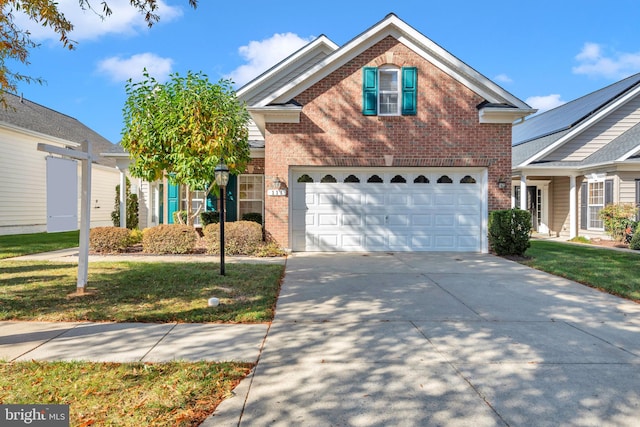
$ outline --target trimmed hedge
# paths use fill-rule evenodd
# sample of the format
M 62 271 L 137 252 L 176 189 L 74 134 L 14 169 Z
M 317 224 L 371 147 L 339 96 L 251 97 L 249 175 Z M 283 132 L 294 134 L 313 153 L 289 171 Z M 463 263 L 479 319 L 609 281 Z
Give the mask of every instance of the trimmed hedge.
M 252 221 L 262 225 L 262 214 L 253 212 L 255 213 L 246 213 L 242 215 L 242 220 L 245 221 Z
M 92 251 L 103 253 L 113 253 L 124 252 L 133 242 L 131 236 L 131 232 L 128 228 L 114 227 L 98 227 L 90 229 L 89 237 L 89 246 Z
M 263 245 L 262 232 L 262 226 L 252 221 L 236 221 L 234 222 L 225 222 L 225 253 L 231 255 L 252 255 Z M 219 254 L 220 244 L 220 228 L 219 224 L 210 224 L 202 229 L 203 230 L 207 253 L 212 254 Z
M 631 249 L 636 250 L 640 250 L 640 233 L 638 229 L 638 227 L 636 227 L 636 229 L 630 242 L 629 247 Z
M 526 251 L 530 246 L 531 218 L 529 211 L 517 209 L 490 211 L 488 227 L 489 236 L 489 244 L 491 248 L 497 255 L 502 256 L 506 255 L 523 256 Z
M 144 230 L 142 240 L 143 252 L 147 253 L 164 254 L 177 254 L 194 253 L 199 236 L 195 229 L 191 226 L 180 224 L 171 224 L 169 225 L 160 225 L 150 228 Z
M 219 222 L 219 212 L 217 211 L 204 211 L 200 213 L 200 217 L 201 223 L 203 228 L 210 224 L 215 224 Z

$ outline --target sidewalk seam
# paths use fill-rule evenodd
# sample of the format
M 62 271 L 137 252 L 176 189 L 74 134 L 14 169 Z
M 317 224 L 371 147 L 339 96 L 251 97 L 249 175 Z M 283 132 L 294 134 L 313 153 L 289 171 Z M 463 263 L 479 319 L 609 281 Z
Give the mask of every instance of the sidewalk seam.
M 176 321 L 171 328 L 150 348 L 138 361 L 143 362 L 146 357 L 166 338 L 166 336 L 174 330 L 178 324 Z

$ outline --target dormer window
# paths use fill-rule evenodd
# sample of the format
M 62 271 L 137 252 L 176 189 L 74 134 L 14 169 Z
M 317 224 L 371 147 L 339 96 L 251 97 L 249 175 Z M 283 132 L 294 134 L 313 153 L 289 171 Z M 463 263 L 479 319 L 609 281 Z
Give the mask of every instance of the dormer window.
M 363 115 L 393 116 L 404 115 L 417 115 L 417 67 L 405 67 L 399 68 L 392 66 L 385 66 L 381 67 L 363 67 Z

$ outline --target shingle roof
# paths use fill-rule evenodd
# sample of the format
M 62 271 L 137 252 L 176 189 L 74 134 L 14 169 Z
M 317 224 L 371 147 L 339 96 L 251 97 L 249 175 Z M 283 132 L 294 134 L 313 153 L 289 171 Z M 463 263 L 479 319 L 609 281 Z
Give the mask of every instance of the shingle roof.
M 512 145 L 514 146 L 568 129 L 576 125 L 613 100 L 640 83 L 640 73 L 638 73 L 594 92 L 528 119 L 521 123 L 514 126 L 512 132 Z
M 61 139 L 67 141 L 81 144 L 85 140 L 91 141 L 93 154 L 95 162 L 107 166 L 115 166 L 115 159 L 101 157 L 99 153 L 112 152 L 124 152 L 120 146 L 112 143 L 76 119 L 18 96 L 5 92 L 3 94 L 7 107 L 0 106 L 0 125 L 4 123 L 16 127 Z

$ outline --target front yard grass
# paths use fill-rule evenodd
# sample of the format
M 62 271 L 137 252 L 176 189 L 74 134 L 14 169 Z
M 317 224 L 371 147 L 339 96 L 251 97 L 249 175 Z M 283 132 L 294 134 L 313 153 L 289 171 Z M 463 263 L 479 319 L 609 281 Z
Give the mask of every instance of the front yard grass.
M 635 301 L 640 302 L 640 253 L 626 252 L 580 245 L 540 240 L 531 240 L 531 247 L 527 250 L 525 255 L 532 258 L 521 261 L 525 265 L 559 276 Z
M 0 259 L 10 258 L 25 255 L 78 247 L 79 243 L 79 231 L 74 231 L 55 233 L 41 233 L 0 236 Z
M 175 362 L 153 364 L 135 363 L 43 362 L 23 362 L 0 363 L 0 404 L 69 404 L 70 426 L 119 426 L 123 427 L 156 426 L 197 426 L 213 412 L 216 406 L 229 395 L 237 383 L 248 374 L 252 366 L 247 363 Z
M 283 265 L 255 264 L 227 264 L 225 276 L 219 276 L 219 263 L 156 263 L 134 262 L 103 262 L 90 264 L 87 290 L 89 294 L 81 297 L 69 297 L 76 289 L 77 265 L 70 263 L 55 263 L 39 261 L 5 261 L 0 262 L 0 320 L 153 322 L 181 322 L 192 323 L 215 322 L 267 322 L 272 320 L 281 278 L 284 270 Z M 207 307 L 207 301 L 212 296 L 220 299 L 219 307 Z

